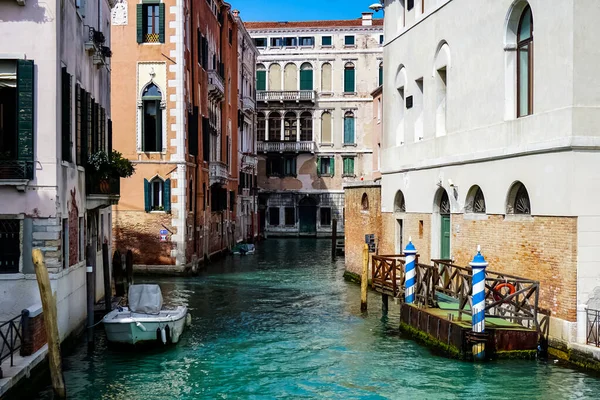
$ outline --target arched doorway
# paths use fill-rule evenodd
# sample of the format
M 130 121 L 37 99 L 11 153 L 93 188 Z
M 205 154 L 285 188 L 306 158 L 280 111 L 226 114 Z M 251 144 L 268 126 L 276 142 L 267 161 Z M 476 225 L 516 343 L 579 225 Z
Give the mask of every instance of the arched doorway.
M 440 233 L 440 259 L 450 259 L 450 229 L 451 225 L 450 216 L 450 203 L 447 192 L 444 190 L 440 199 L 439 207 L 441 232 Z
M 301 199 L 299 203 L 299 231 L 300 235 L 316 235 L 317 209 L 317 203 L 315 199 L 308 196 Z

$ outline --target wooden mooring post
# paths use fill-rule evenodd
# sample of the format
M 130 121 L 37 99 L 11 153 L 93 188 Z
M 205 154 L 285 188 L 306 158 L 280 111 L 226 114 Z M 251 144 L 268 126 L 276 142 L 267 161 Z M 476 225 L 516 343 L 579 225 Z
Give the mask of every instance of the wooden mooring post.
M 369 248 L 369 245 L 365 243 L 363 249 L 363 266 L 361 278 L 361 311 L 367 311 L 367 296 L 368 274 Z
M 126 272 L 127 286 L 127 290 L 129 290 L 129 288 L 133 283 L 133 254 L 131 250 L 128 250 L 126 254 Z
M 389 296 L 385 294 L 382 294 L 382 311 L 384 314 L 388 312 L 389 306 Z
M 125 292 L 123 280 L 123 276 L 122 259 L 120 252 L 116 250 L 113 255 L 113 277 L 115 285 L 115 295 L 118 297 L 124 296 Z
M 93 348 L 94 344 L 94 314 L 95 292 L 95 276 L 94 271 L 95 257 L 94 250 L 92 245 L 87 245 L 86 250 L 86 283 L 87 305 L 87 338 L 88 348 Z
M 337 243 L 337 219 L 333 219 L 332 222 L 332 242 L 331 251 L 332 261 L 336 261 Z
M 32 256 L 42 304 L 44 325 L 47 339 L 48 349 L 48 356 L 52 387 L 56 396 L 62 399 L 66 398 L 66 390 L 64 382 L 61 363 L 60 346 L 60 340 L 58 326 L 56 304 L 56 297 L 53 295 L 48 272 L 44 260 L 42 252 L 38 249 L 32 250 Z
M 105 302 L 105 313 L 112 311 L 112 292 L 110 280 L 109 254 L 108 248 L 108 244 L 104 243 L 102 247 L 103 276 L 104 280 L 104 286 L 105 296 L 104 294 Z

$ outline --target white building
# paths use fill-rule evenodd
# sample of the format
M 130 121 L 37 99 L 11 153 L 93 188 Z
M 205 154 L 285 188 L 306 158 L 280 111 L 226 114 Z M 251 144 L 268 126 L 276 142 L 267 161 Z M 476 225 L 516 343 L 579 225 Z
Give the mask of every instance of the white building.
M 111 243 L 111 215 L 109 206 L 119 199 L 119 180 L 104 182 L 108 187 L 86 178 L 87 155 L 111 148 L 110 99 L 110 30 L 109 21 L 111 5 L 107 0 L 89 0 L 79 2 L 54 2 L 4 1 L 0 3 L 0 109 L 0 243 L 0 320 L 16 317 L 24 309 L 41 302 L 31 255 L 33 247 L 43 250 L 53 288 L 56 292 L 60 337 L 64 338 L 84 325 L 86 313 L 86 283 L 85 248 L 88 243 L 96 250 L 96 298 L 100 298 L 104 292 L 101 256 L 101 243 Z
M 372 91 L 379 86 L 382 75 L 382 49 L 383 37 L 382 20 L 374 20 L 371 13 L 366 13 L 356 20 L 246 23 L 246 26 L 260 52 L 257 68 L 257 127 L 259 207 L 261 232 L 270 235 L 294 235 L 326 236 L 331 234 L 333 218 L 339 220 L 339 231 L 343 232 L 344 183 L 360 179 L 370 179 L 372 168 Z
M 600 54 L 593 39 L 599 31 L 600 6 L 593 0 L 491 0 L 481 1 L 459 0 L 385 0 L 385 93 L 382 162 L 382 209 L 385 229 L 399 251 L 411 235 L 423 261 L 432 258 L 453 258 L 458 264 L 467 265 L 480 243 L 491 270 L 507 272 L 541 281 L 540 306 L 551 312 L 550 337 L 563 342 L 585 341 L 586 313 L 576 311 L 585 307 L 600 308 L 600 230 L 597 224 L 600 220 L 597 198 L 600 192 L 599 151 L 600 140 L 596 120 L 600 117 L 596 67 Z
M 257 58 L 259 53 L 242 20 L 239 16 L 240 12 L 236 10 L 232 12 L 238 25 L 238 105 L 239 115 L 237 140 L 239 180 L 236 220 L 236 241 L 253 241 L 258 234 L 257 203 L 256 193 L 257 171 L 256 136 L 256 92 L 255 83 Z

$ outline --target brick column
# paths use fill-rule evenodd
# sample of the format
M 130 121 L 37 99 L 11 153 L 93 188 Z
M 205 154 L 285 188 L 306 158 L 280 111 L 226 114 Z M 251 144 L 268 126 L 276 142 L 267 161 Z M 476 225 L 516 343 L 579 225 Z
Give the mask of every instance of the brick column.
M 28 356 L 33 354 L 43 347 L 47 342 L 41 304 L 39 304 L 23 310 L 22 313 L 22 331 L 23 339 L 20 352 L 21 356 Z

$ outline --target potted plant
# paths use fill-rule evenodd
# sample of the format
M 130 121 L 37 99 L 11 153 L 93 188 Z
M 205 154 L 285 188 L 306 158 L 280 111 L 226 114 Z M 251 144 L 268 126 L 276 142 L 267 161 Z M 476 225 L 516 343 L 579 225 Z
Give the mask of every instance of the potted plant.
M 133 164 L 120 153 L 116 151 L 111 151 L 109 155 L 103 151 L 98 151 L 98 152 L 91 154 L 88 159 L 88 167 L 91 169 L 90 174 L 91 178 L 97 181 L 101 193 L 110 193 L 110 178 L 126 178 L 131 176 L 135 171 Z

